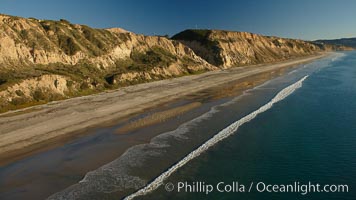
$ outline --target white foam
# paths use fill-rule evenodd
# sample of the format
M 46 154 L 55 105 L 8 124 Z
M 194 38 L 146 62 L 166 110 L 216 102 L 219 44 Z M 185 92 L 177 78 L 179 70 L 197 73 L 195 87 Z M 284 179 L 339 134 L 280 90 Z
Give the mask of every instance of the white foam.
M 294 91 L 302 86 L 302 82 L 309 76 L 306 76 L 301 79 L 295 83 L 287 87 L 282 90 L 269 102 L 258 109 L 237 121 L 233 123 L 218 133 L 199 147 L 190 153 L 176 164 L 163 173 L 146 186 L 134 193 L 126 197 L 125 200 L 130 200 L 136 197 L 144 195 L 153 191 L 157 189 L 161 185 L 162 185 L 164 180 L 165 180 L 173 173 L 186 164 L 191 160 L 197 157 L 204 152 L 222 140 L 230 136 L 236 132 L 239 127 L 247 122 L 251 121 L 253 119 L 259 114 L 264 112 L 271 108 L 274 104 L 284 99 L 294 92 Z
M 337 61 L 346 56 L 346 53 L 340 52 L 334 52 L 331 56 L 331 62 Z
M 111 162 L 106 164 L 95 170 L 87 173 L 82 180 L 81 180 L 76 184 L 71 186 L 60 192 L 54 194 L 49 197 L 48 200 L 66 199 L 66 200 L 73 199 L 77 199 L 91 193 L 98 193 L 103 192 L 107 193 L 125 190 L 126 189 L 132 189 L 137 190 L 145 186 L 148 182 L 138 177 L 130 174 L 129 169 L 133 166 L 137 167 L 143 163 L 146 158 L 152 156 L 157 152 L 153 149 L 160 148 L 165 148 L 171 146 L 166 142 L 172 137 L 179 139 L 189 139 L 186 135 L 190 130 L 193 127 L 212 117 L 216 113 L 220 112 L 220 108 L 223 107 L 228 106 L 239 101 L 244 96 L 249 94 L 249 92 L 259 87 L 258 85 L 257 87 L 244 91 L 242 95 L 238 96 L 227 102 L 220 105 L 213 106 L 209 111 L 181 125 L 175 130 L 158 135 L 151 139 L 150 143 L 137 145 L 128 149 L 123 155 Z

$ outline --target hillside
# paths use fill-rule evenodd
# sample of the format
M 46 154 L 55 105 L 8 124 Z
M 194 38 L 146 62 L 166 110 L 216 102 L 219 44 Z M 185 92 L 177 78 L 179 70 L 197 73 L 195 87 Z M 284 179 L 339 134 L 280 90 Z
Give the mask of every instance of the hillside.
M 95 29 L 84 25 L 72 24 L 65 20 L 56 21 L 0 15 L 0 112 L 6 111 L 57 100 L 96 93 L 129 85 L 176 77 L 224 68 L 251 64 L 275 62 L 292 58 L 310 55 L 327 49 L 322 45 L 316 45 L 305 41 L 264 36 L 250 33 L 212 30 L 187 30 L 175 35 L 172 39 L 156 36 L 147 36 L 133 33 L 120 28 L 102 29 Z
M 344 38 L 340 39 L 326 40 L 318 40 L 314 41 L 315 43 L 324 44 L 332 45 L 343 46 L 350 47 L 355 49 L 356 47 L 356 38 Z
M 210 63 L 220 67 L 227 68 L 244 65 L 263 63 L 279 61 L 308 55 L 324 50 L 321 47 L 306 41 L 265 36 L 251 33 L 216 30 L 186 30 L 173 36 L 172 39 L 179 41 L 193 49 L 197 55 L 199 55 Z
M 138 35 L 118 28 L 104 30 L 91 28 L 87 26 L 72 24 L 65 20 L 56 21 L 32 19 L 28 19 L 4 15 L 0 15 L 0 112 L 55 100 L 94 93 L 122 86 L 196 73 L 217 69 L 198 56 L 189 48 L 179 42 L 170 40 L 164 37 Z

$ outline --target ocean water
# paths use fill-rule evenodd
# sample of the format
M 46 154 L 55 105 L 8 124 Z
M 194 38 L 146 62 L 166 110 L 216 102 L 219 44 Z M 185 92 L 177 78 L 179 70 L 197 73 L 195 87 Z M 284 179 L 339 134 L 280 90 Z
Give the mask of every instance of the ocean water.
M 356 113 L 356 52 L 334 53 L 326 58 L 303 65 L 283 76 L 272 80 L 224 103 L 216 105 L 206 112 L 170 131 L 156 136 L 148 143 L 135 146 L 129 149 L 118 158 L 95 170 L 88 172 L 82 180 L 62 191 L 53 194 L 49 199 L 119 199 L 123 197 L 139 199 L 356 199 Z M 197 183 L 216 186 L 219 182 L 229 183 L 236 182 L 249 187 L 251 183 L 259 183 L 285 185 L 296 183 L 304 184 L 311 183 L 323 185 L 347 185 L 349 192 L 312 192 L 303 195 L 299 192 L 259 192 L 255 190 L 248 192 L 223 192 L 213 191 L 209 193 L 198 191 L 177 191 L 178 183 L 192 184 Z
M 329 58 L 314 63 L 301 70 L 294 71 L 297 77 L 303 74 L 308 76 L 301 87 L 287 97 L 239 128 L 234 134 L 215 145 L 199 156 L 183 166 L 163 181 L 163 185 L 156 190 L 139 197 L 138 199 L 254 199 L 348 199 L 356 199 L 356 52 L 350 52 L 338 57 Z M 306 184 L 335 185 L 348 185 L 348 192 L 314 192 L 314 190 L 304 192 L 269 192 L 263 191 L 262 183 L 266 185 L 280 185 L 295 184 Z M 230 185 L 234 182 L 240 184 L 238 192 L 224 191 L 223 185 Z M 198 185 L 211 185 L 215 188 L 207 195 L 203 187 L 195 187 L 195 193 L 191 187 Z M 164 186 L 168 183 L 173 185 L 175 190 L 169 193 Z M 219 182 L 225 182 L 219 186 L 219 192 L 216 187 Z M 248 191 L 252 181 L 254 185 L 249 193 Z M 182 184 L 181 189 L 177 191 L 178 183 Z M 256 187 L 257 182 L 261 186 L 258 191 Z

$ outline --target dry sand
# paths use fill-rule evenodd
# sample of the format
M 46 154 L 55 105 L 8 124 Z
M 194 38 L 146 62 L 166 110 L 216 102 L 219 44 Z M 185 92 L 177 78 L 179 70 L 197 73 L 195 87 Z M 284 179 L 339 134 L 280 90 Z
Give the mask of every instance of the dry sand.
M 95 126 L 99 126 L 107 122 L 141 112 L 145 109 L 153 107 L 173 100 L 186 95 L 241 79 L 265 73 L 273 73 L 284 68 L 303 63 L 310 62 L 325 56 L 328 54 L 322 54 L 273 64 L 258 65 L 234 68 L 228 70 L 207 72 L 203 74 L 177 78 L 136 85 L 123 88 L 117 90 L 90 96 L 80 97 L 51 103 L 30 108 L 2 114 L 0 116 L 0 165 L 42 147 L 52 145 L 59 141 L 62 137 L 76 135 L 83 129 Z M 137 125 L 133 125 L 133 127 L 125 127 L 131 129 Z M 153 124 L 156 120 L 151 120 Z

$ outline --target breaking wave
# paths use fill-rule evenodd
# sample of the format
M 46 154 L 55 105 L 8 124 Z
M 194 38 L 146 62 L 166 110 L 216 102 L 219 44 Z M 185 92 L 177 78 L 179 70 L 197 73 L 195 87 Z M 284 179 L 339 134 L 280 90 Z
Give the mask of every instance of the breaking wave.
M 197 157 L 207 150 L 211 147 L 228 137 L 234 134 L 238 129 L 242 125 L 250 121 L 255 118 L 258 114 L 262 113 L 268 110 L 276 103 L 283 100 L 290 95 L 296 90 L 301 87 L 303 82 L 308 76 L 304 76 L 303 78 L 291 85 L 287 87 L 282 90 L 270 101 L 258 109 L 235 122 L 230 125 L 218 133 L 199 147 L 190 153 L 176 164 L 171 167 L 166 171 L 159 176 L 146 186 L 134 193 L 126 197 L 125 200 L 130 200 L 136 197 L 144 195 L 149 193 L 155 190 L 162 185 L 165 180 L 173 173 L 193 159 Z
M 143 192 L 147 193 L 153 191 L 160 184 L 173 172 L 167 173 L 172 168 L 165 172 L 165 176 L 162 180 L 162 174 L 153 182 L 149 183 L 147 179 L 131 172 L 131 168 L 141 168 L 147 160 L 153 157 L 160 157 L 171 145 L 172 141 L 181 142 L 185 142 L 193 137 L 190 132 L 204 123 L 209 123 L 209 119 L 221 112 L 226 110 L 226 107 L 233 106 L 245 97 L 251 95 L 257 95 L 255 92 L 268 90 L 268 99 L 264 99 L 267 101 L 273 97 L 270 91 L 274 93 L 278 91 L 286 93 L 286 90 L 281 90 L 284 86 L 289 84 L 294 81 L 296 83 L 292 85 L 295 91 L 305 78 L 299 79 L 307 74 L 312 74 L 325 67 L 329 66 L 331 62 L 337 61 L 347 54 L 338 52 L 331 54 L 328 58 L 303 65 L 294 72 L 286 76 L 288 78 L 275 79 L 267 81 L 261 85 L 245 91 L 240 95 L 225 103 L 213 106 L 209 111 L 193 119 L 182 124 L 176 129 L 156 136 L 148 143 L 134 146 L 130 148 L 122 155 L 116 159 L 92 171 L 88 172 L 81 181 L 63 190 L 51 195 L 47 200 L 53 200 L 64 199 L 68 200 L 73 199 L 88 199 L 101 194 L 109 194 L 115 192 L 122 192 L 127 194 L 126 191 L 138 191 L 127 197 L 129 199 L 139 195 Z M 246 117 L 249 116 L 251 117 L 253 113 L 238 121 L 239 123 L 243 120 L 248 121 Z M 231 129 L 236 125 L 237 122 L 227 127 Z M 225 129 L 219 133 L 227 134 L 228 130 Z M 264 106 L 278 102 L 273 100 Z M 261 107 L 256 115 L 263 112 Z M 148 189 L 148 186 L 153 187 L 154 183 L 156 186 L 152 189 Z M 273 99 L 282 97 L 279 94 Z M 192 158 L 190 160 L 200 155 L 201 152 Z M 157 181 L 160 176 L 161 182 Z M 178 163 L 175 170 L 179 168 Z M 218 139 L 217 136 L 211 139 Z M 219 139 L 216 143 L 224 138 Z M 215 134 L 212 130 L 211 134 Z M 243 125 L 237 124 L 239 126 Z

